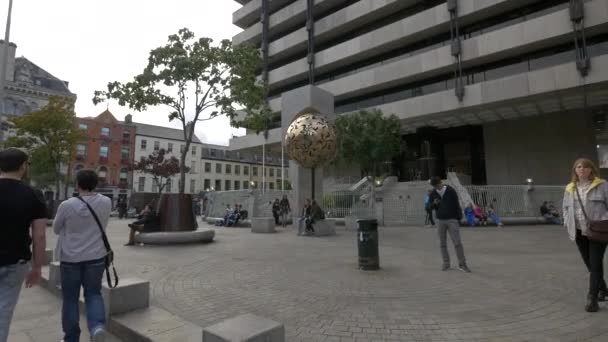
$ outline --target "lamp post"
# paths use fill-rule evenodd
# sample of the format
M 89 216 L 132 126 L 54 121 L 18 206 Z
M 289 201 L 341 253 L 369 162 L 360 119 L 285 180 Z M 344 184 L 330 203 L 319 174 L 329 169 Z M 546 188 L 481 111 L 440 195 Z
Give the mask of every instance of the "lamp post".
M 6 75 L 9 52 L 10 36 L 10 31 L 12 11 L 13 0 L 9 0 L 9 5 L 6 24 L 4 44 L 3 57 L 2 64 L 0 67 L 0 102 L 1 106 L 0 119 L 0 143 L 4 141 L 4 109 L 5 87 Z

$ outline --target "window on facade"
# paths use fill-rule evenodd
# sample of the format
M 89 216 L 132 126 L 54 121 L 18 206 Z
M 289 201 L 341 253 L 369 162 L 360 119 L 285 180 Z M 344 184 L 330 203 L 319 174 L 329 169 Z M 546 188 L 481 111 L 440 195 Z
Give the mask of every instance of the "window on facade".
M 215 149 L 211 149 L 210 152 L 210 154 L 212 157 L 216 156 L 216 151 Z
M 158 193 L 159 187 L 158 181 L 157 181 L 153 179 L 152 182 L 152 192 L 156 193 L 157 191 Z
M 138 184 L 138 191 L 140 192 L 144 192 L 145 190 L 145 182 L 146 178 L 144 177 L 139 177 Z
M 100 148 L 100 152 L 99 154 L 101 158 L 108 158 L 109 151 L 109 147 L 106 145 L 101 145 Z
M 204 189 L 205 191 L 209 191 L 211 186 L 211 180 L 209 179 L 204 179 Z
M 173 151 L 173 143 L 168 143 L 167 151 L 168 153 L 172 153 Z
M 84 144 L 78 144 L 76 153 L 78 156 L 82 156 L 82 157 L 86 156 L 86 145 Z
M 190 172 L 192 173 L 196 173 L 196 161 L 191 161 Z
M 254 166 L 253 168 L 252 166 L 252 176 L 258 176 L 258 168 Z
M 165 188 L 165 192 L 170 193 L 172 192 L 172 181 L 169 177 L 169 179 L 167 179 Z
M 181 144 L 180 145 L 180 153 L 183 153 L 185 149 L 185 145 Z
M 232 170 L 231 169 L 232 165 L 230 164 L 226 164 L 225 169 L 225 173 L 227 174 L 231 174 Z
M 240 181 L 234 181 L 234 190 L 240 190 Z
M 197 149 L 197 147 L 193 145 L 191 151 L 191 152 L 193 156 L 196 155 Z
M 276 170 L 276 174 L 278 178 L 279 177 L 280 179 L 281 175 L 281 169 L 280 168 Z
M 105 183 L 108 175 L 108 171 L 106 167 L 100 167 L 98 171 L 98 174 L 99 180 L 101 183 Z
M 123 146 L 121 149 L 121 159 L 124 160 L 129 160 L 130 150 L 128 146 Z
M 274 188 L 274 183 L 268 183 L 269 189 L 273 190 Z
M 127 140 L 126 141 L 130 140 L 130 132 L 126 130 L 124 131 L 123 132 L 123 140 Z
M 281 180 L 277 180 L 276 183 L 276 187 L 277 189 L 281 189 L 282 191 L 281 184 Z
M 284 177 L 286 180 L 289 176 L 288 169 L 285 169 L 285 173 Z
M 249 190 L 249 182 L 247 181 L 243 181 L 243 189 L 247 190 L 248 188 Z
M 102 127 L 101 130 L 101 134 L 102 136 L 106 136 L 109 137 L 110 135 L 110 128 L 106 127 Z
M 205 162 L 204 169 L 205 172 L 211 172 L 211 163 L 207 162 Z
M 79 129 L 87 131 L 85 130 L 88 130 L 88 125 L 86 124 L 80 123 L 79 125 Z
M 216 173 L 222 173 L 222 165 L 221 163 L 217 163 L 216 166 Z
M 160 149 L 160 143 L 159 141 L 155 141 L 154 144 L 154 151 L 159 151 Z
M 190 193 L 194 194 L 195 192 L 196 185 L 196 181 L 197 180 L 194 179 L 190 180 Z
M 234 170 L 234 174 L 236 175 L 240 175 L 240 165 L 235 165 Z
M 249 175 L 249 166 L 244 166 L 243 169 L 243 175 Z
M 263 168 L 263 175 L 266 176 L 267 176 L 268 172 L 267 173 L 268 169 L 267 168 Z
M 140 149 L 142 150 L 146 150 L 147 148 L 147 140 L 144 139 L 142 140 L 141 141 Z
M 270 169 L 269 170 L 269 175 L 270 177 L 274 177 L 274 169 L 272 168 Z
M 221 191 L 221 180 L 215 180 L 215 190 L 217 191 Z
M 231 189 L 231 181 L 229 180 L 225 180 L 225 190 L 227 191 Z
M 124 168 L 122 168 L 119 175 L 120 177 L 120 181 L 122 182 L 126 182 L 128 178 L 128 169 Z

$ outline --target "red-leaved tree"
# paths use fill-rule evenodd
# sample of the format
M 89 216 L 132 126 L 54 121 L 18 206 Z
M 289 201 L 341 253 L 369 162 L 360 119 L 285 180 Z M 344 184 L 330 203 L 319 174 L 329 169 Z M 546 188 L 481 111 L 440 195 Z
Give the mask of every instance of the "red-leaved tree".
M 158 195 L 160 197 L 171 177 L 180 173 L 180 162 L 175 156 L 167 157 L 165 149 L 161 149 L 154 152 L 150 155 L 146 157 L 142 157 L 140 161 L 133 164 L 131 168 L 132 170 L 137 171 L 151 175 L 155 184 L 157 185 Z M 186 173 L 190 169 L 186 167 Z

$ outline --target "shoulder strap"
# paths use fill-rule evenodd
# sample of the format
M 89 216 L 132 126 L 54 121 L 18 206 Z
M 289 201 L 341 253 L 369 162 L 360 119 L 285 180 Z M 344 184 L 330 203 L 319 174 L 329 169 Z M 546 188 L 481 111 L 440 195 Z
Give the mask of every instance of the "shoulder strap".
M 107 251 L 108 252 L 112 252 L 112 251 L 111 247 L 107 238 L 107 236 L 99 219 L 96 213 L 89 203 L 85 201 L 82 197 L 78 196 L 77 198 L 85 204 L 88 208 L 96 222 L 98 226 L 101 233 L 104 245 Z
M 587 222 L 589 223 L 590 221 L 585 210 L 580 194 L 578 187 L 577 188 L 576 183 L 574 186 L 579 204 L 580 204 L 583 214 Z

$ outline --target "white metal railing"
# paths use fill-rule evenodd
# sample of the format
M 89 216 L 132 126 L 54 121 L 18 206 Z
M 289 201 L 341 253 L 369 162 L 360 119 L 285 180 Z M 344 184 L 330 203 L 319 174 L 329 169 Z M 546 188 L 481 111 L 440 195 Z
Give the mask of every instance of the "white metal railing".
M 558 186 L 536 185 L 532 186 L 522 185 L 497 185 L 475 186 L 464 186 L 470 195 L 474 203 L 480 206 L 485 207 L 493 204 L 499 215 L 506 217 L 535 217 L 540 216 L 540 208 L 543 202 L 549 202 L 555 205 L 556 209 L 561 212 L 564 190 L 565 186 Z

